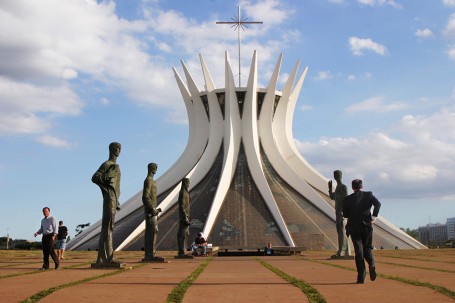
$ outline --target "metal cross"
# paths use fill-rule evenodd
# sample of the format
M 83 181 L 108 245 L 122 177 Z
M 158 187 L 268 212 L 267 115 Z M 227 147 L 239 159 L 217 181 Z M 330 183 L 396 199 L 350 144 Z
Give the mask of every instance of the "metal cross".
M 241 51 L 240 47 L 241 41 L 241 33 L 240 29 L 245 30 L 246 27 L 247 29 L 247 24 L 263 24 L 263 22 L 251 21 L 247 21 L 248 18 L 242 17 L 240 13 L 240 6 L 238 6 L 238 15 L 233 18 L 230 19 L 234 21 L 224 21 L 216 22 L 216 24 L 232 24 L 231 28 L 233 28 L 238 31 L 238 54 L 239 60 L 238 58 L 239 70 L 239 88 L 241 85 Z

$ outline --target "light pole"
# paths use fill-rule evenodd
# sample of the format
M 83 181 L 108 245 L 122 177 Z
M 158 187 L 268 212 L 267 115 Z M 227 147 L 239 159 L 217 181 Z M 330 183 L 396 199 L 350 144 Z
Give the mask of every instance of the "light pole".
M 6 247 L 7 251 L 9 248 L 9 227 L 6 228 L 7 232 L 7 236 Z

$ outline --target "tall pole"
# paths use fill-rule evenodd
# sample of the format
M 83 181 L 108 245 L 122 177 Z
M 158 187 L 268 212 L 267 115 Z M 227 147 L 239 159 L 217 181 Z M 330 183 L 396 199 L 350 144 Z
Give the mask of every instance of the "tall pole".
M 231 24 L 231 27 L 238 31 L 238 51 L 239 79 L 239 87 L 241 87 L 241 34 L 240 29 L 245 30 L 246 27 L 247 29 L 247 24 L 263 24 L 263 22 L 249 21 L 245 21 L 249 18 L 242 18 L 240 12 L 240 6 L 238 6 L 238 15 L 233 18 L 230 19 L 234 21 L 224 21 L 216 22 L 216 24 Z
M 242 31 L 238 30 L 238 56 L 239 80 L 239 89 L 241 86 L 241 47 L 240 49 L 241 41 L 241 32 Z M 240 10 L 240 6 L 238 6 L 238 19 L 241 20 Z
M 7 229 L 7 235 L 6 248 L 8 251 L 9 247 L 9 228 L 5 228 Z

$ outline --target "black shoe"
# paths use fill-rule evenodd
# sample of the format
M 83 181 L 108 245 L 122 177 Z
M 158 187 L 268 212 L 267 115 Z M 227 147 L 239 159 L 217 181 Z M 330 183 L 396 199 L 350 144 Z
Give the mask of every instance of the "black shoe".
M 355 283 L 360 284 L 364 284 L 365 276 L 366 276 L 366 272 L 364 270 L 364 272 L 357 275 L 357 282 Z
M 375 269 L 375 267 L 370 266 L 369 269 L 370 279 L 371 281 L 375 281 L 375 280 L 377 276 Z
M 59 264 L 56 264 L 55 266 L 55 270 L 58 270 L 59 268 Z

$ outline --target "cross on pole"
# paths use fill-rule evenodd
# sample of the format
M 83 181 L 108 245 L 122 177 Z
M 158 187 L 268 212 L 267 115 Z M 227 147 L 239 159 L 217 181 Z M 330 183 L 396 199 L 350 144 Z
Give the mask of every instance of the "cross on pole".
M 233 18 L 230 19 L 234 21 L 224 21 L 216 22 L 216 24 L 231 24 L 231 28 L 233 28 L 238 31 L 238 54 L 239 60 L 238 58 L 239 72 L 239 88 L 241 85 L 241 51 L 240 47 L 241 41 L 241 33 L 240 29 L 244 30 L 248 27 L 247 24 L 263 24 L 263 22 L 253 21 L 246 21 L 249 19 L 242 16 L 241 17 L 240 10 L 240 6 L 238 6 L 238 15 Z

